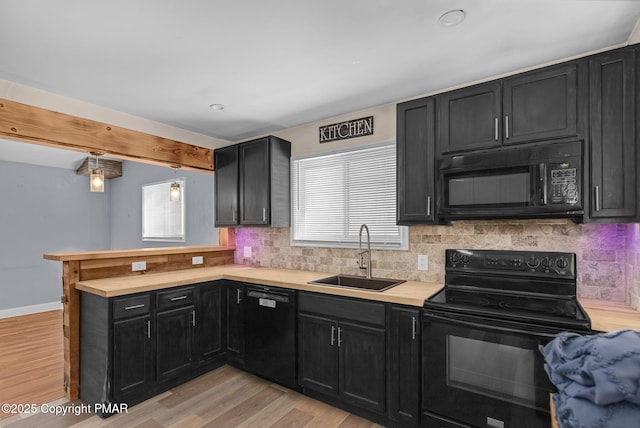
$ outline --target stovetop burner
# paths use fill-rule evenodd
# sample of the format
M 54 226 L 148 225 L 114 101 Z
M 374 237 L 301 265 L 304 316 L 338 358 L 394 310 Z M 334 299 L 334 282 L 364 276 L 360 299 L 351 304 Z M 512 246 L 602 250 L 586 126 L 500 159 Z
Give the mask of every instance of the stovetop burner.
M 590 319 L 575 297 L 576 292 L 575 255 L 569 253 L 513 252 L 478 250 L 447 250 L 447 258 L 445 287 L 425 301 L 424 307 L 455 313 L 489 317 L 496 319 L 513 320 L 534 325 L 544 325 L 561 329 L 590 330 Z

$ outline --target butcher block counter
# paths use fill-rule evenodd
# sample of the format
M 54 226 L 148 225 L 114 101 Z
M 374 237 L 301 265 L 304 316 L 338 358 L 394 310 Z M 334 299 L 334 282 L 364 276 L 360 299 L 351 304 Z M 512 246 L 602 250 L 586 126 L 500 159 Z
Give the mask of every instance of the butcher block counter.
M 106 297 L 111 297 L 214 280 L 225 279 L 264 285 L 350 297 L 415 306 L 422 306 L 425 299 L 439 290 L 443 284 L 408 281 L 382 292 L 377 292 L 340 287 L 317 285 L 307 283 L 335 274 L 314 272 L 239 265 L 227 265 L 197 269 L 177 271 L 115 278 L 81 281 L 76 284 L 76 289 Z

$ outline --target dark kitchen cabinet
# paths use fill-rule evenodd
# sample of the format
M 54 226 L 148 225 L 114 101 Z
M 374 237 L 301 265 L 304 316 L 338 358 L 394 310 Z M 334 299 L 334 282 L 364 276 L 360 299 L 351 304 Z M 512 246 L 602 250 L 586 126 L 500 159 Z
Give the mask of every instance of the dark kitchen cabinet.
M 215 207 L 215 223 L 216 227 L 232 227 L 238 225 L 238 146 L 232 146 L 214 150 L 214 168 L 215 172 L 214 177 Z
M 585 70 L 580 62 L 574 61 L 516 75 L 503 79 L 437 95 L 437 103 L 438 153 L 446 153 L 488 148 L 504 145 L 581 136 L 583 92 L 577 84 L 586 77 Z
M 640 217 L 638 210 L 639 191 L 637 170 L 640 160 L 637 139 L 638 113 L 636 109 L 638 104 L 638 91 L 636 85 L 640 68 L 637 64 L 637 52 L 635 48 L 626 48 L 591 57 L 589 61 L 590 135 L 590 205 L 588 214 L 590 221 L 610 221 L 621 222 L 638 221 Z
M 81 293 L 81 324 L 80 398 L 86 403 L 122 403 L 135 404 L 188 380 L 204 372 L 225 364 L 223 329 L 224 316 L 222 302 L 225 288 L 222 282 L 209 282 L 162 290 L 110 298 L 106 298 L 89 293 Z
M 501 118 L 501 84 L 497 82 L 491 82 L 437 95 L 437 120 L 439 152 L 444 153 L 500 146 L 501 142 L 500 124 Z
M 226 300 L 227 310 L 227 318 L 226 323 L 227 331 L 227 341 L 226 345 L 227 361 L 232 365 L 242 368 L 244 365 L 244 298 L 245 288 L 243 284 L 237 282 L 227 281 L 227 296 Z
M 384 414 L 386 407 L 386 347 L 385 312 L 384 304 L 380 303 L 309 293 L 299 293 L 299 381 L 305 391 L 314 391 L 339 400 L 343 403 L 378 414 Z
M 420 310 L 401 306 L 392 305 L 389 310 L 388 346 L 389 386 L 388 392 L 389 398 L 389 418 L 400 425 L 416 426 L 420 420 Z
M 197 357 L 196 361 L 199 366 L 205 366 L 217 360 L 219 356 L 225 352 L 225 336 L 226 334 L 224 326 L 226 319 L 226 308 L 224 302 L 226 288 L 223 283 L 215 282 L 200 284 L 197 289 L 197 304 L 195 320 L 195 350 Z
M 273 136 L 263 138 L 220 149 L 214 151 L 215 194 L 216 214 L 215 225 L 219 227 L 258 226 L 289 227 L 290 221 L 290 142 Z
M 151 328 L 151 319 L 149 314 L 119 321 L 113 323 L 113 391 L 114 402 L 127 401 L 128 397 L 133 397 L 137 394 L 146 392 L 153 378 L 153 362 Z
M 435 204 L 436 200 L 435 187 L 436 168 L 435 153 L 435 115 L 434 110 L 435 102 L 433 98 L 424 98 L 403 103 L 397 105 L 397 218 L 397 224 L 435 223 Z

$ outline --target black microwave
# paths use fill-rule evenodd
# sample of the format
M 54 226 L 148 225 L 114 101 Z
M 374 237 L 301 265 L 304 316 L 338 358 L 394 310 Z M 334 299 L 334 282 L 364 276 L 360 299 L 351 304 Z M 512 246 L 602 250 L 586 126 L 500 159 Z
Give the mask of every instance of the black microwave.
M 512 147 L 496 150 L 446 156 L 439 161 L 439 184 L 438 216 L 445 220 L 504 218 L 518 218 L 565 217 L 580 222 L 584 213 L 582 192 L 583 160 L 582 141 L 558 143 L 546 143 L 533 146 Z

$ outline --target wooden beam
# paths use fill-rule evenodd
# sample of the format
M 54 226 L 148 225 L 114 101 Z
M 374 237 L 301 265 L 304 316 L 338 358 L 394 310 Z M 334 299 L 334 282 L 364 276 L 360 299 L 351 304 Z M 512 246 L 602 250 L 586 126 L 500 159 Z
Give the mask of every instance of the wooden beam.
M 213 171 L 213 150 L 95 121 L 20 103 L 0 98 L 0 136 L 15 140 L 84 152 L 98 151 L 103 152 L 108 156 L 170 166 L 181 166 L 185 168 L 207 172 Z

